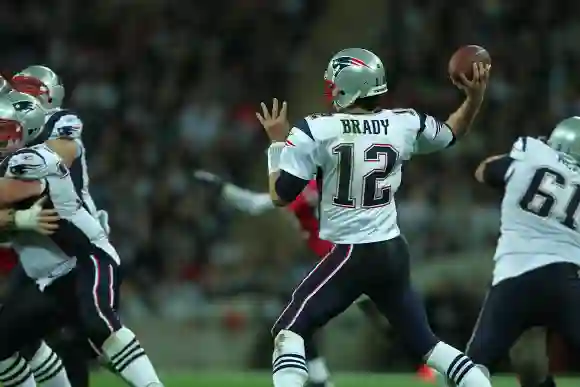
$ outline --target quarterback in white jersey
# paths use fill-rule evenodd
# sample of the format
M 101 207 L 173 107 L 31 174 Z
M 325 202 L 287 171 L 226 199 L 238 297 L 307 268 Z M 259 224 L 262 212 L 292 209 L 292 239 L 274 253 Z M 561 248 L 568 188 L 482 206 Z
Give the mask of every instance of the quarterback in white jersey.
M 52 235 L 17 233 L 13 236 L 14 245 L 19 254 L 19 258 L 27 274 L 36 280 L 42 292 L 26 286 L 21 293 L 12 293 L 0 310 L 0 379 L 10 376 L 10 385 L 30 385 L 24 375 L 16 382 L 9 370 L 21 361 L 18 353 L 26 344 L 42 338 L 50 331 L 69 324 L 77 325 L 98 352 L 103 354 L 113 368 L 134 386 L 141 387 L 161 385 L 152 365 L 133 333 L 120 322 L 117 312 L 119 284 L 119 258 L 116 251 L 110 243 L 106 232 L 94 216 L 84 206 L 77 192 L 68 169 L 59 155 L 44 143 L 12 152 L 2 163 L 3 178 L 0 185 L 0 190 L 17 190 L 20 186 L 10 182 L 26 182 L 28 187 L 25 193 L 20 193 L 20 199 L 13 202 L 3 202 L 2 205 L 27 206 L 27 199 L 37 200 L 41 196 L 46 197 L 45 206 L 54 209 L 59 215 L 58 228 Z M 17 109 L 25 116 L 38 112 L 33 97 L 15 92 L 5 96 L 0 107 Z M 25 133 L 25 142 L 32 143 L 40 131 L 41 125 L 30 130 L 18 116 L 3 117 L 19 124 L 14 126 L 16 131 Z M 22 99 L 15 101 L 16 95 L 20 95 Z
M 501 208 L 501 233 L 494 257 L 495 263 L 492 282 L 468 347 L 467 352 L 476 362 L 484 365 L 492 371 L 498 360 L 505 354 L 522 333 L 532 327 L 539 326 L 556 331 L 577 350 L 580 350 L 580 314 L 577 307 L 580 302 L 580 240 L 578 208 L 580 204 L 580 117 L 572 117 L 563 121 L 554 129 L 547 142 L 532 137 L 522 137 L 515 142 L 509 154 L 490 157 L 479 166 L 476 172 L 476 179 L 503 192 Z M 535 380 L 537 386 L 555 386 L 549 375 L 545 380 Z
M 268 154 L 271 198 L 275 204 L 282 206 L 292 202 L 312 178 L 318 179 L 320 190 L 320 237 L 335 244 L 333 249 L 298 286 L 274 326 L 275 348 L 273 358 L 273 378 L 275 387 L 301 386 L 306 381 L 307 369 L 304 357 L 304 340 L 331 319 L 345 310 L 361 295 L 367 295 L 403 338 L 411 352 L 460 386 L 491 386 L 488 378 L 460 351 L 438 340 L 430 329 L 422 303 L 410 284 L 409 255 L 406 243 L 397 226 L 394 196 L 401 182 L 401 165 L 414 154 L 434 152 L 450 146 L 468 130 L 482 103 L 490 68 L 480 63 L 473 65 L 474 76 L 471 81 L 464 78 L 456 85 L 466 93 L 466 99 L 459 109 L 444 122 L 411 109 L 387 110 L 379 108 L 379 96 L 387 92 L 385 69 L 380 59 L 370 51 L 358 48 L 341 50 L 331 58 L 324 77 L 330 87 L 329 94 L 336 111 L 330 114 L 315 114 L 301 120 L 290 130 L 286 117 L 286 102 L 280 109 L 276 99 L 270 112 L 262 103 L 262 113 L 257 115 L 272 141 Z

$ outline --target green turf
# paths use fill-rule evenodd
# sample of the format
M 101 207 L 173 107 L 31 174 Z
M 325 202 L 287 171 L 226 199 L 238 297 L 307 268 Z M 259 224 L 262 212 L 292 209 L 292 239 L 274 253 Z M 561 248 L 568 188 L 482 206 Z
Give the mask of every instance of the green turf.
M 236 373 L 224 371 L 220 372 L 183 373 L 179 372 L 162 374 L 162 380 L 166 387 L 272 387 L 271 376 L 266 373 Z M 355 374 L 337 374 L 333 379 L 337 387 L 426 387 L 435 385 L 418 380 L 415 376 L 406 374 L 369 374 L 365 373 Z M 125 385 L 118 378 L 103 372 L 94 375 L 92 380 L 91 387 L 120 387 Z M 493 387 L 514 387 L 518 386 L 515 376 L 497 376 L 492 381 Z M 557 378 L 558 387 L 575 387 L 580 385 L 580 378 Z

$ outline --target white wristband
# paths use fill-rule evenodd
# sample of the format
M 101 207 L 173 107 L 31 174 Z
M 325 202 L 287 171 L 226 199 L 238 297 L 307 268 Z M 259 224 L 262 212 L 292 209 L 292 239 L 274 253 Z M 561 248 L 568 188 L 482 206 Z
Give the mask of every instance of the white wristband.
M 281 154 L 284 147 L 286 143 L 280 142 L 275 142 L 270 145 L 267 152 L 268 156 L 268 168 L 269 174 L 279 171 L 279 167 Z
M 23 230 L 33 230 L 37 228 L 38 224 L 38 216 L 43 207 L 37 206 L 33 206 L 26 210 L 20 210 L 15 212 L 14 216 L 15 228 Z

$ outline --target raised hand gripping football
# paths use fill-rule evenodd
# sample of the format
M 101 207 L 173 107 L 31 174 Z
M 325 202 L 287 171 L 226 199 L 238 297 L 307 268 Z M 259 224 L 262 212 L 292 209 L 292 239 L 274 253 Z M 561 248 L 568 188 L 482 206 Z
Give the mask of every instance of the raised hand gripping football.
M 256 111 L 256 116 L 258 120 L 264 128 L 268 136 L 272 142 L 284 142 L 290 130 L 290 125 L 287 119 L 287 101 L 283 101 L 280 109 L 278 98 L 274 98 L 272 104 L 272 108 L 270 112 L 265 103 L 261 102 L 262 113 Z
M 473 78 L 470 80 L 463 73 L 459 75 L 459 80 L 452 79 L 453 84 L 464 92 L 467 96 L 474 97 L 482 97 L 485 93 L 489 79 L 491 67 L 491 64 L 480 63 L 472 63 Z

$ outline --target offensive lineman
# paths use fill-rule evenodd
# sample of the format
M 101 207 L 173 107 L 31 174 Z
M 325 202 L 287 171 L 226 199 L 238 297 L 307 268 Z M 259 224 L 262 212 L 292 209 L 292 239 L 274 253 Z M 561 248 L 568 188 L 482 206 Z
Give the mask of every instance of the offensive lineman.
M 11 86 L 16 90 L 35 97 L 46 111 L 45 124 L 41 133 L 31 145 L 35 145 L 44 142 L 64 160 L 65 165 L 69 168 L 73 182 L 87 210 L 96 217 L 108 235 L 109 234 L 108 215 L 107 211 L 97 209 L 89 192 L 89 180 L 87 168 L 86 152 L 82 139 L 83 124 L 80 118 L 73 111 L 62 108 L 62 103 L 65 96 L 65 89 L 61 79 L 54 71 L 45 66 L 35 65 L 28 67 L 14 75 L 11 80 Z M 58 348 L 66 367 L 73 387 L 88 387 L 89 376 L 88 361 L 89 354 L 84 345 L 78 343 L 78 337 L 72 332 L 64 332 L 52 344 Z
M 336 243 L 334 249 L 296 288 L 289 303 L 274 325 L 273 381 L 275 387 L 303 386 L 307 377 L 303 340 L 351 305 L 361 294 L 366 294 L 403 337 L 412 353 L 462 387 L 491 386 L 487 376 L 466 356 L 458 350 L 438 340 L 429 328 L 424 307 L 410 284 L 409 257 L 407 245 L 397 226 L 394 196 L 401 182 L 401 164 L 415 153 L 427 153 L 446 148 L 466 133 L 475 118 L 483 100 L 490 67 L 474 63 L 474 78 L 470 81 L 464 77 L 456 86 L 465 92 L 466 98 L 461 107 L 444 122 L 413 110 L 384 110 L 379 108 L 379 96 L 387 91 L 385 71 L 380 58 L 366 49 L 353 48 L 342 50 L 331 58 L 324 77 L 331 88 L 331 97 L 337 113 L 312 115 L 302 120 L 289 131 L 286 115 L 286 102 L 278 112 L 278 101 L 274 100 L 271 113 L 262 103 L 262 114 L 256 113 L 272 142 L 268 152 L 271 197 L 275 204 L 282 206 L 292 201 L 315 175 L 321 185 L 320 220 L 320 238 Z
M 0 311 L 0 379 L 6 386 L 35 386 L 34 378 L 18 353 L 22 347 L 44 336 L 48 331 L 65 324 L 74 323 L 79 324 L 93 346 L 107 358 L 115 370 L 128 382 L 137 387 L 162 386 L 155 371 L 144 351 L 132 332 L 121 324 L 116 312 L 118 300 L 118 255 L 109 242 L 104 229 L 87 209 L 76 191 L 68 169 L 62 162 L 61 158 L 44 143 L 18 150 L 6 158 L 1 165 L 4 178 L 0 179 L 0 192 L 11 192 L 12 199 L 0 202 L 0 206 L 26 205 L 24 201 L 46 195 L 48 207 L 55 209 L 59 216 L 58 228 L 51 236 L 41 236 L 34 234 L 15 234 L 13 241 L 26 274 L 33 279 L 41 290 L 8 298 Z M 2 120 L 13 123 L 11 132 L 3 131 L 3 136 L 16 136 L 22 126 L 26 127 L 24 141 L 33 142 L 40 131 L 40 126 L 30 131 L 16 114 L 6 115 L 11 108 L 26 116 L 41 114 L 34 107 L 34 103 L 26 100 L 17 101 L 6 96 L 0 99 Z M 26 187 L 22 190 L 22 182 L 27 182 Z M 71 315 L 76 319 L 71 322 Z
M 32 97 L 16 92 L 6 93 L 2 96 L 2 135 L 1 140 L 2 150 L 15 151 L 26 138 L 32 137 L 40 131 L 44 121 L 43 117 L 44 111 Z M 20 377 L 21 381 L 26 384 L 32 370 L 35 381 L 46 386 L 62 387 L 70 386 L 66 373 L 58 356 L 43 342 L 39 342 L 35 347 L 31 355 L 26 361 L 20 356 L 10 359 L 14 361 L 12 369 L 4 372 L 0 373 L 0 380 L 8 386 L 20 380 L 14 380 Z M 46 259 L 34 266 L 36 279 L 46 280 L 52 276 L 57 276 L 67 270 L 67 265 L 61 266 L 62 262 L 58 260 Z M 0 194 L 0 201 L 5 203 L 16 199 L 15 195 L 17 190 L 25 191 L 31 187 L 30 183 L 14 181 L 12 185 L 13 190 L 1 189 Z M 53 223 L 59 220 L 55 210 L 51 210 L 53 216 L 47 218 L 44 226 L 40 223 L 30 229 L 45 235 L 53 233 L 58 226 Z M 31 214 L 41 212 L 42 206 L 40 200 L 25 211 Z M 38 292 L 35 282 L 29 280 L 25 282 L 31 285 L 26 289 Z M 3 232 L 10 231 L 9 225 L 3 225 Z M 27 302 L 27 297 L 19 299 L 23 304 Z M 22 211 L 2 210 L 17 214 Z M 6 315 L 3 305 L 0 315 Z M 26 264 L 31 263 L 30 256 Z M 18 295 L 25 295 L 23 291 Z
M 108 213 L 104 210 L 97 210 L 89 191 L 89 180 L 87 168 L 86 151 L 82 139 L 83 123 L 76 113 L 70 110 L 62 108 L 62 104 L 65 94 L 65 90 L 60 77 L 48 67 L 39 65 L 34 65 L 26 68 L 12 77 L 11 81 L 12 87 L 16 90 L 35 97 L 47 112 L 45 123 L 42 132 L 32 145 L 47 141 L 47 145 L 62 158 L 71 171 L 71 177 L 88 211 L 97 218 L 105 230 L 109 234 Z
M 492 371 L 499 357 L 505 354 L 522 333 L 533 326 L 542 326 L 559 333 L 576 351 L 580 350 L 580 315 L 578 311 L 578 303 L 580 299 L 580 234 L 578 228 L 578 207 L 580 203 L 580 117 L 571 117 L 560 122 L 552 132 L 546 143 L 538 139 L 527 137 L 520 138 L 515 142 L 509 155 L 493 156 L 482 162 L 475 174 L 477 181 L 501 190 L 503 194 L 501 209 L 501 233 L 494 258 L 495 264 L 492 282 L 468 347 L 467 352 L 476 363 L 483 365 Z M 546 380 L 536 385 L 544 387 L 556 386 L 553 380 L 549 375 Z

